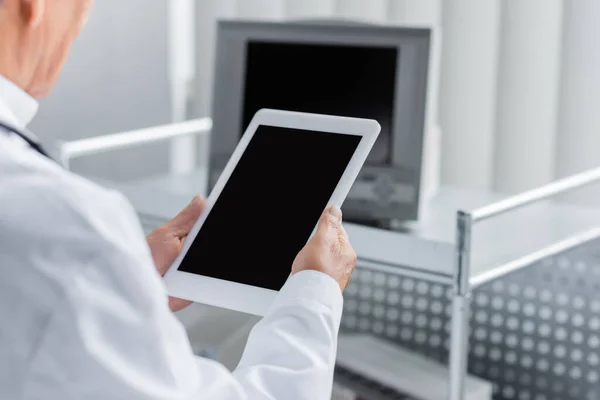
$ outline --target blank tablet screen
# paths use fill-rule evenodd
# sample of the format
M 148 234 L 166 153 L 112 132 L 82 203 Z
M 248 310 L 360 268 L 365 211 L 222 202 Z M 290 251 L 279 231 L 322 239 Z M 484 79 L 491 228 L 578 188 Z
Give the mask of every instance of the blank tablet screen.
M 362 138 L 355 135 L 347 135 L 268 126 L 259 126 L 184 258 L 179 270 L 186 272 L 278 291 L 288 279 L 295 256 L 304 247 L 359 144 Z

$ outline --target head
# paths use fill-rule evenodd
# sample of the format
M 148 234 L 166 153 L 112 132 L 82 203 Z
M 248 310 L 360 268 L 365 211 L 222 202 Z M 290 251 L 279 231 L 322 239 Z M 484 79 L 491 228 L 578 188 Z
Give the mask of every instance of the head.
M 58 77 L 73 42 L 80 32 L 87 19 L 87 14 L 94 0 L 0 0 L 0 73 L 34 97 L 42 97 L 48 93 Z

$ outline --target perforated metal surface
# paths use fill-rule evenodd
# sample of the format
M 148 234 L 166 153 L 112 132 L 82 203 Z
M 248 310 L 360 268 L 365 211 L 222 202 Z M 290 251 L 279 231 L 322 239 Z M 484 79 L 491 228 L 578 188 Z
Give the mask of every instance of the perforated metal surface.
M 600 241 L 594 241 L 538 263 L 477 289 L 473 295 L 469 364 L 469 372 L 495 383 L 495 400 L 600 400 Z M 447 363 L 450 313 L 450 286 L 359 269 L 345 295 L 346 299 L 342 328 L 345 332 L 369 332 L 397 343 L 441 362 Z
M 450 287 L 441 284 L 364 270 L 359 267 L 355 273 L 352 283 L 346 290 L 342 330 L 353 332 L 367 332 L 386 338 L 444 362 L 447 357 L 448 335 L 450 327 Z

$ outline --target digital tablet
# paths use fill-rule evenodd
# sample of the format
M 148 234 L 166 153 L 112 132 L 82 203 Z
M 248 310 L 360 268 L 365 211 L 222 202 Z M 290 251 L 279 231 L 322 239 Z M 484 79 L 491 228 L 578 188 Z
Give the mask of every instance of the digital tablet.
M 165 277 L 169 295 L 197 302 L 256 315 L 264 315 L 278 292 L 289 277 L 294 259 L 313 234 L 321 214 L 330 205 L 341 206 L 379 134 L 380 126 L 376 121 L 370 120 L 263 109 L 255 115 L 208 198 L 205 209 L 184 242 L 183 249 Z

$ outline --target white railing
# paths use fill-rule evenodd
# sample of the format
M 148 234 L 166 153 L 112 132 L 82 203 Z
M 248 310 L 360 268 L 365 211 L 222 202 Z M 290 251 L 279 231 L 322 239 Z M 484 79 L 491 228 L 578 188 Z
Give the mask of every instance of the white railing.
M 473 228 L 476 224 L 537 202 L 550 199 L 587 186 L 594 183 L 600 183 L 600 168 L 596 168 L 514 196 L 472 211 L 459 211 L 457 217 L 456 260 L 455 262 L 451 340 L 450 351 L 450 387 L 449 400 L 464 400 L 465 384 L 467 370 L 470 303 L 472 290 L 475 285 L 483 283 L 471 281 L 471 248 Z M 600 233 L 600 227 L 596 227 L 588 231 L 550 247 L 490 271 L 486 278 L 486 282 L 531 263 L 598 237 Z
M 60 143 L 58 146 L 58 158 L 65 168 L 69 169 L 72 160 L 77 158 L 111 151 L 120 149 L 124 149 L 164 141 L 172 140 L 188 136 L 193 136 L 208 135 L 212 129 L 212 119 L 208 118 L 202 118 L 193 120 L 148 128 L 106 135 L 90 138 Z

